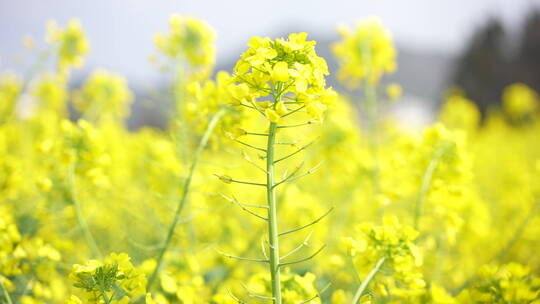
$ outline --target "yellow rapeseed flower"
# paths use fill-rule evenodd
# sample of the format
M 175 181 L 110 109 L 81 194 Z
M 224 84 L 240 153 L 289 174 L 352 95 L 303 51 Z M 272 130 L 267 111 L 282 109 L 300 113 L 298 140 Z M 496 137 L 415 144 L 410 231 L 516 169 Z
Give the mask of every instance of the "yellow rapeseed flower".
M 58 57 L 58 63 L 60 68 L 63 69 L 70 67 L 78 68 L 82 66 L 84 57 L 88 52 L 89 48 L 89 44 L 85 36 L 79 20 L 77 19 L 71 19 L 65 29 L 60 28 L 55 21 L 49 21 L 47 25 L 47 41 L 57 47 Z
M 526 85 L 522 83 L 517 83 L 507 87 L 504 91 L 502 100 L 504 109 L 512 119 L 517 120 L 522 119 L 529 115 L 531 115 L 535 113 L 539 107 L 540 100 L 538 94 L 532 89 Z
M 75 95 L 75 106 L 83 115 L 87 119 L 94 121 L 112 120 L 117 121 L 126 118 L 130 112 L 130 105 L 133 100 L 133 95 L 127 86 L 127 82 L 124 77 L 104 70 L 95 70 L 85 82 L 82 87 Z
M 214 42 L 216 35 L 212 27 L 202 20 L 192 17 L 184 17 L 174 13 L 169 20 L 169 32 L 165 34 L 159 33 L 154 36 L 155 45 L 159 51 L 173 59 L 180 59 L 184 60 L 195 69 L 199 70 L 202 74 L 207 75 L 213 67 L 215 63 L 215 56 L 216 52 Z
M 315 119 L 321 120 L 325 108 L 335 100 L 335 93 L 331 88 L 327 88 L 325 77 L 328 73 L 328 68 L 325 60 L 315 53 L 315 41 L 307 41 L 307 33 L 294 33 L 289 35 L 288 39 L 278 38 L 273 41 L 269 38 L 253 37 L 248 44 L 249 48 L 241 57 L 234 68 L 233 82 L 230 86 L 230 91 L 236 101 L 251 101 L 256 107 L 264 109 L 265 115 L 270 121 L 277 122 L 279 118 L 289 112 L 284 102 L 278 102 L 284 97 L 300 106 L 305 105 L 309 112 Z M 278 98 L 279 100 L 267 100 L 272 99 Z
M 396 70 L 396 52 L 392 37 L 390 33 L 383 25 L 379 19 L 375 17 L 371 17 L 358 21 L 353 29 L 342 26 L 337 30 L 343 39 L 333 45 L 333 51 L 339 63 L 338 79 L 353 89 L 358 86 L 362 80 L 367 80 L 373 83 L 377 83 L 381 76 L 385 74 L 392 73 Z

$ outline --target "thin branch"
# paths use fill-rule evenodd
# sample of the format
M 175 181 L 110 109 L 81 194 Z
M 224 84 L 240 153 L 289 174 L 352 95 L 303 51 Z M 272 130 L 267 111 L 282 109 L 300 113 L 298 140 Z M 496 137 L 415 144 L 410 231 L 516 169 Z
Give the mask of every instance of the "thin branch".
M 275 184 L 274 187 L 278 186 L 280 184 L 285 182 L 289 182 L 297 180 L 307 175 L 315 173 L 318 169 L 322 163 L 321 161 L 320 163 L 315 166 L 311 169 L 302 174 L 298 175 L 296 175 L 292 174 L 285 179 Z
M 220 251 L 216 251 L 220 254 L 224 256 L 229 258 L 241 260 L 246 261 L 256 262 L 263 263 L 267 263 L 270 261 L 267 259 L 260 259 L 241 257 L 232 255 L 224 253 Z
M 318 294 L 306 300 L 299 303 L 300 304 L 304 304 L 310 302 L 315 299 L 320 297 L 320 295 Z
M 300 103 L 296 97 L 294 97 L 285 95 L 283 96 L 282 97 L 293 101 L 283 102 L 286 104 L 301 104 L 301 101 Z
M 317 223 L 327 216 L 329 213 L 333 211 L 334 207 L 331 207 L 326 213 L 321 216 L 310 223 L 300 227 L 287 231 L 278 234 L 281 236 L 298 231 L 304 229 Z
M 240 103 L 240 105 L 251 109 L 255 109 L 255 110 L 257 109 L 253 106 L 248 104 Z
M 278 145 L 287 145 L 295 147 L 297 143 L 291 142 L 277 142 L 273 144 Z
M 286 86 L 280 90 L 279 95 L 280 96 L 286 96 L 282 94 L 286 92 L 286 90 L 287 90 L 293 85 L 295 84 L 295 80 L 291 81 L 290 83 L 286 84 Z
M 312 170 L 310 170 L 300 175 L 294 176 L 288 180 L 286 181 L 289 182 L 294 181 L 299 179 L 310 174 L 312 174 L 316 172 L 318 170 L 316 169 Z
M 240 201 L 236 201 L 237 203 L 238 204 L 242 206 L 256 208 L 264 209 L 268 209 L 268 206 L 264 205 L 249 204 L 238 202 Z M 223 194 L 218 194 L 228 201 L 232 200 L 233 199 Z
M 270 93 L 272 93 L 272 91 L 271 90 L 267 88 L 263 88 L 253 84 L 248 81 L 240 75 L 236 74 L 232 75 L 235 77 L 237 77 L 248 85 L 258 90 L 264 90 Z
M 294 152 L 288 155 L 274 161 L 274 164 L 291 157 L 304 150 L 314 143 L 316 141 L 311 141 L 311 142 L 303 146 Z
M 273 188 L 275 188 L 279 185 L 287 181 L 295 176 L 301 168 L 303 165 L 303 163 L 302 163 L 296 167 L 289 175 L 287 171 L 284 172 L 284 175 L 281 180 L 273 185 Z
M 249 288 L 243 283 L 241 283 L 242 287 L 245 289 L 248 294 L 248 296 L 261 299 L 268 300 L 274 300 L 274 297 L 270 297 L 257 294 L 249 290 Z
M 286 181 L 288 182 L 291 182 L 299 179 L 305 176 L 315 173 L 317 169 L 313 169 L 315 170 L 310 170 L 300 175 L 294 176 L 290 179 Z
M 1 279 L 0 281 L 0 286 L 2 289 L 3 295 L 6 300 L 7 304 L 13 304 L 13 302 L 7 290 L 4 285 L 3 281 Z
M 241 204 L 235 197 L 231 198 L 229 198 L 224 195 L 221 196 L 223 197 L 231 203 L 238 205 L 241 209 L 256 217 L 261 219 L 265 221 L 268 221 L 268 218 L 262 216 L 248 209 Z
M 314 124 L 314 122 L 312 121 L 308 121 L 308 122 L 292 125 L 288 125 L 278 126 L 278 128 L 292 128 L 297 127 L 304 126 L 312 124 Z
M 234 295 L 229 289 L 227 289 L 229 296 L 230 296 L 236 301 L 238 302 L 236 303 L 243 304 L 247 304 L 247 302 L 246 302 L 242 300 L 241 300 Z
M 258 169 L 262 171 L 266 174 L 267 172 L 268 171 L 257 164 L 257 163 L 252 160 L 251 159 L 243 150 L 242 152 L 242 156 L 243 154 L 244 160 L 245 160 L 252 165 Z
M 303 105 L 297 108 L 298 109 L 292 110 L 292 111 L 281 116 L 281 118 L 287 117 L 288 116 L 301 110 L 306 107 L 304 106 L 306 105 Z
M 288 253 L 281 257 L 280 256 L 280 260 L 283 259 L 284 259 L 299 251 L 301 249 L 306 246 L 308 246 L 308 242 L 311 237 L 313 232 L 311 231 L 308 235 L 304 240 L 302 243 L 301 243 L 295 248 Z
M 216 174 L 213 174 L 221 180 L 227 183 L 237 183 L 242 184 L 259 186 L 266 187 L 267 185 L 262 183 L 258 183 L 243 181 L 236 180 L 231 178 L 230 177 Z
M 238 202 L 238 204 L 243 205 L 241 206 L 256 208 L 264 209 L 268 209 L 268 206 L 262 205 L 249 204 Z
M 323 289 L 314 296 L 302 302 L 301 302 L 297 304 L 304 304 L 309 302 L 317 298 L 321 297 L 321 293 L 322 295 L 331 285 L 331 283 L 328 283 Z
M 271 74 L 267 71 L 264 71 L 264 70 L 257 68 L 259 67 L 253 66 L 251 68 L 256 70 L 264 74 L 268 75 Z
M 270 259 L 269 258 L 265 248 L 265 244 L 263 243 L 267 242 L 263 239 L 261 239 L 261 250 L 263 254 L 263 255 L 266 259 Z
M 250 132 L 246 132 L 246 135 L 262 136 L 268 136 L 268 134 L 266 133 L 262 133 Z
M 244 104 L 245 103 L 240 103 L 240 105 L 254 110 L 256 111 L 263 116 L 266 117 L 264 113 L 258 108 L 256 106 Z
M 256 150 L 261 151 L 266 153 L 266 150 L 262 148 L 257 147 L 252 145 L 239 140 L 234 138 L 232 138 L 232 140 L 243 145 Z
M 319 248 L 319 249 L 309 256 L 304 258 L 288 262 L 279 263 L 279 265 L 277 266 L 282 267 L 288 265 L 301 263 L 309 260 L 312 259 L 323 250 L 326 246 L 327 245 L 324 245 Z
M 359 303 L 360 299 L 363 294 L 369 283 L 373 278 L 379 270 L 383 264 L 385 260 L 384 256 L 383 258 L 379 259 L 376 264 L 371 270 L 368 274 L 366 278 L 364 279 L 359 287 L 356 292 L 352 301 L 352 304 L 356 304 Z

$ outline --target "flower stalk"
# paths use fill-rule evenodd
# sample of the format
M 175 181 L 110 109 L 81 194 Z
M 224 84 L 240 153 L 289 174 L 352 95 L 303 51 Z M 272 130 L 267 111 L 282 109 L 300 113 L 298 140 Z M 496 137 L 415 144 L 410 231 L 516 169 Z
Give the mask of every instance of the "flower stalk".
M 440 161 L 443 156 L 447 151 L 449 149 L 449 145 L 445 145 L 437 150 L 435 152 L 426 169 L 422 178 L 420 190 L 416 201 L 414 215 L 414 229 L 417 230 L 419 229 L 419 224 L 421 216 L 423 212 L 425 198 L 430 188 L 434 173 Z
M 267 186 L 266 193 L 267 191 L 268 214 L 268 235 L 270 246 L 269 267 L 271 275 L 273 303 L 280 304 L 282 303 L 281 295 L 280 276 L 279 263 L 279 238 L 277 218 L 277 205 L 275 193 L 274 168 L 274 150 L 277 124 L 271 121 L 269 128 L 269 134 L 267 144 L 267 156 L 266 160 L 267 182 Z
M 2 281 L 1 279 L 0 281 L 0 286 L 2 290 L 2 292 L 7 304 L 13 304 L 13 302 L 7 290 Z
M 356 292 L 353 299 L 352 304 L 358 304 L 362 296 L 368 285 L 375 276 L 382 266 L 385 260 L 384 256 L 378 260 L 376 264 L 371 270 L 365 279 L 364 279 L 359 287 Z
M 93 256 L 101 258 L 102 254 L 92 233 L 84 216 L 81 205 L 77 198 L 77 193 L 75 177 L 75 165 L 73 164 L 69 169 L 68 175 L 69 189 L 70 190 L 69 197 L 70 201 L 73 205 L 78 222 L 81 229 L 86 242 L 89 247 L 91 251 Z
M 180 220 L 181 214 L 187 202 L 192 178 L 200 159 L 202 152 L 206 146 L 213 131 L 218 122 L 224 114 L 226 110 L 220 110 L 213 116 L 208 125 L 202 138 L 199 143 L 196 151 L 186 179 L 183 185 L 182 195 L 179 201 L 176 209 L 174 218 L 169 228 L 164 242 L 158 254 L 156 266 L 147 283 L 147 290 L 150 290 L 155 281 L 158 276 L 163 264 L 165 254 L 170 245 L 177 226 Z
M 329 74 L 326 62 L 316 54 L 313 41 L 306 41 L 307 33 L 290 34 L 288 39 L 277 38 L 273 41 L 268 38 L 255 37 L 250 40 L 249 49 L 242 55 L 235 68 L 232 82 L 227 89 L 230 94 L 231 104 L 245 107 L 264 117 L 269 130 L 263 133 L 240 130 L 231 139 L 239 144 L 263 153 L 266 165 L 259 166 L 244 155 L 246 161 L 265 173 L 266 183 L 242 181 L 234 179 L 226 175 L 217 176 L 221 181 L 228 184 L 235 183 L 253 186 L 261 186 L 265 189 L 267 217 L 246 210 L 248 205 L 233 201 L 244 210 L 256 217 L 267 221 L 267 244 L 263 244 L 262 251 L 265 259 L 240 257 L 228 255 L 224 256 L 243 260 L 268 263 L 271 281 L 271 296 L 248 294 L 253 297 L 270 300 L 275 304 L 281 304 L 283 300 L 280 278 L 280 269 L 285 266 L 301 263 L 312 259 L 323 250 L 324 246 L 306 257 L 283 261 L 307 246 L 305 241 L 286 254 L 280 257 L 279 237 L 306 228 L 318 222 L 322 217 L 307 225 L 297 227 L 283 233 L 279 233 L 276 190 L 282 184 L 292 182 L 315 172 L 318 166 L 301 173 L 301 165 L 290 171 L 286 170 L 283 177 L 277 180 L 275 174 L 276 166 L 286 160 L 293 157 L 308 148 L 312 143 L 303 146 L 288 154 L 276 156 L 277 146 L 289 145 L 296 148 L 296 145 L 276 140 L 278 130 L 300 128 L 323 120 L 323 114 L 327 107 L 335 101 L 337 95 L 331 88 L 327 88 L 324 77 Z M 266 147 L 258 147 L 236 138 L 245 135 L 267 136 Z M 306 113 L 295 120 L 289 121 L 284 119 L 295 114 Z M 308 303 L 313 298 L 300 303 Z

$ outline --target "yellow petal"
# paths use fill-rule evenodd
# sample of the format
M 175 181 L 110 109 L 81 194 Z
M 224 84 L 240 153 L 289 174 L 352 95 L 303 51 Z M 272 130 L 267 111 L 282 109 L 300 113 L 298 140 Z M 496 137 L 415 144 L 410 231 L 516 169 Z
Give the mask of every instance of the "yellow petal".
M 265 110 L 265 114 L 269 121 L 276 123 L 279 121 L 280 117 L 280 116 L 275 110 L 268 108 Z
M 273 68 L 272 76 L 272 80 L 276 81 L 276 82 L 280 81 L 281 82 L 287 82 L 289 79 L 288 65 L 286 62 L 280 61 L 275 64 Z
M 288 113 L 288 110 L 283 101 L 279 101 L 276 105 L 276 111 L 280 117 Z

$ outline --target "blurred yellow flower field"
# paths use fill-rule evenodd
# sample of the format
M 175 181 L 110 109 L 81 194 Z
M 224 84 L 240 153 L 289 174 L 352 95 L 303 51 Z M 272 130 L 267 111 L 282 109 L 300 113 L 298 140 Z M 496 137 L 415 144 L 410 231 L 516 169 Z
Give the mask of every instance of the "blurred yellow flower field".
M 332 52 L 340 66 L 336 77 L 349 91 L 331 88 L 327 82 L 330 72 L 316 42 L 306 33 L 294 33 L 282 38 L 252 37 L 232 70 L 214 72 L 216 31 L 206 22 L 192 17 L 171 16 L 168 32 L 155 35 L 156 54 L 151 60 L 161 69 L 168 69 L 174 102 L 167 127 L 127 130 L 126 123 L 134 96 L 125 77 L 104 69 L 96 70 L 75 89 L 70 82 L 73 70 L 79 68 L 92 47 L 82 25 L 75 19 L 64 26 L 51 22 L 46 29 L 53 70 L 24 77 L 7 72 L 0 75 L 0 303 L 14 304 L 61 303 L 219 303 L 326 303 L 345 304 L 368 303 L 540 303 L 540 96 L 521 82 L 508 86 L 503 93 L 500 108 L 491 108 L 484 116 L 459 88 L 449 90 L 435 122 L 419 130 L 405 126 L 385 113 L 407 88 L 382 82 L 385 76 L 397 71 L 396 52 L 392 36 L 379 19 L 368 18 L 351 27 L 339 26 L 340 41 L 333 43 Z

